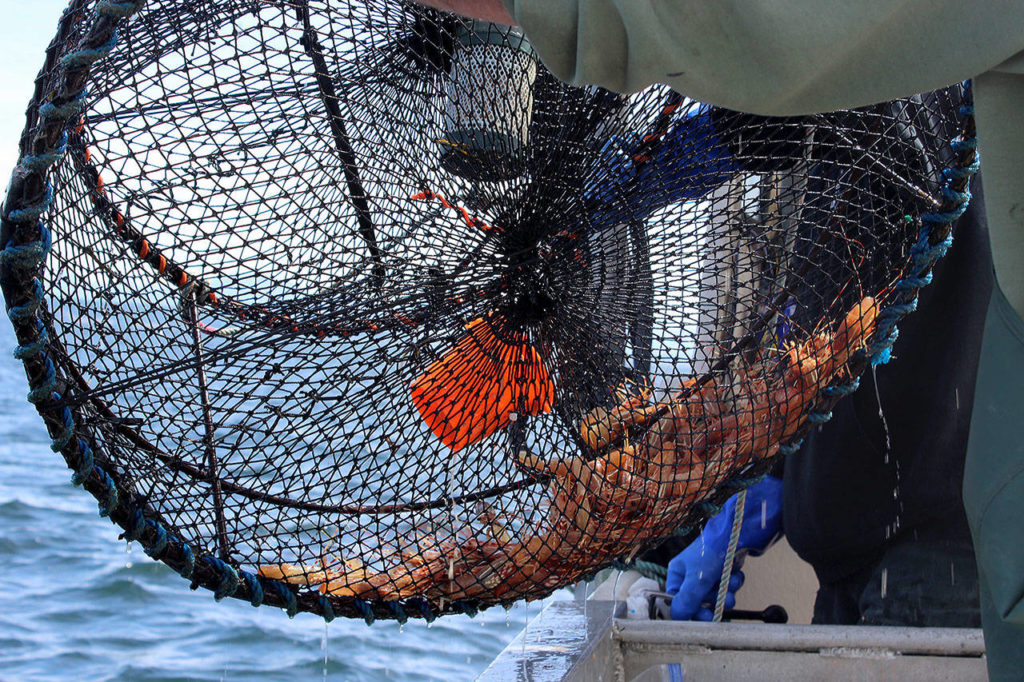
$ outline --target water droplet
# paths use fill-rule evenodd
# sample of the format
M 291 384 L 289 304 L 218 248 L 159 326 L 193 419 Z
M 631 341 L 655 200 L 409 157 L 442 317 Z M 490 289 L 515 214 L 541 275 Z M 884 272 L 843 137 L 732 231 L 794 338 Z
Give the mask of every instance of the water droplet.
M 955 408 L 958 412 L 960 408 L 959 398 L 959 395 L 958 388 L 954 388 L 955 402 Z
M 762 500 L 761 511 L 761 528 L 765 530 L 767 523 L 767 500 Z
M 328 625 L 325 620 L 321 643 L 322 661 L 322 680 L 326 682 L 328 671 Z
M 529 617 L 528 613 L 529 607 L 529 603 L 527 602 L 524 609 L 524 626 L 521 635 L 522 640 L 521 657 L 525 667 L 526 655 L 526 646 L 528 634 Z
M 886 597 L 887 591 L 887 568 L 883 568 L 881 576 L 881 590 L 880 592 L 882 600 Z
M 951 561 L 950 564 L 950 571 L 951 585 L 955 585 L 956 584 L 955 579 L 955 569 L 954 565 Z
M 618 587 L 620 578 L 624 571 L 617 571 L 615 576 L 615 580 L 613 586 L 613 602 L 612 613 L 616 613 L 618 597 Z
M 900 514 L 902 507 L 900 496 L 901 479 L 900 474 L 900 459 L 891 457 L 892 449 L 891 435 L 887 420 L 885 416 L 880 396 L 877 374 L 877 366 L 871 367 L 875 395 L 878 407 L 878 412 L 885 438 L 884 462 L 888 464 L 891 458 L 894 464 L 894 474 L 893 497 L 895 504 L 895 517 L 892 532 L 898 531 L 901 525 Z M 886 538 L 890 537 L 890 531 L 887 527 Z

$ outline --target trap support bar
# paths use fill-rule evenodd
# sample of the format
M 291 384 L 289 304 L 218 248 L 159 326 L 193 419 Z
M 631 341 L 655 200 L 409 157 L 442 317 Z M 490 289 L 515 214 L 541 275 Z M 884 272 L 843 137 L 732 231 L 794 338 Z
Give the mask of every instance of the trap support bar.
M 800 681 L 831 679 L 883 680 L 899 679 L 903 682 L 987 680 L 983 635 L 981 629 L 712 623 L 627 620 L 613 616 L 624 612 L 624 602 L 593 602 L 561 601 L 550 603 L 478 678 L 480 682 L 508 681 L 533 682 L 563 681 L 650 682 L 682 678 L 687 681 L 744 679 Z

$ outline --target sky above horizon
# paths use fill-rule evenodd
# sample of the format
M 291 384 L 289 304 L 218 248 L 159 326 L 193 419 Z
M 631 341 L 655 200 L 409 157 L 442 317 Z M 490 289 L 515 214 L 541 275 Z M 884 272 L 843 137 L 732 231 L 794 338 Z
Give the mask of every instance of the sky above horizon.
M 4 177 L 1 186 L 5 189 L 18 155 L 18 141 L 25 122 L 24 113 L 33 91 L 35 77 L 45 60 L 45 50 L 55 33 L 60 16 L 69 0 L 0 0 L 0 15 L 7 20 L 0 23 L 0 80 L 0 173 Z

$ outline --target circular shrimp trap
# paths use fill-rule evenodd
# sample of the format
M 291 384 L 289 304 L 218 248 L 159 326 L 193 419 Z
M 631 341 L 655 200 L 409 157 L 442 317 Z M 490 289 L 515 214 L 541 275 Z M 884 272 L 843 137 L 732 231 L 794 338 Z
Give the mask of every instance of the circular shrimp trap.
M 35 402 L 59 451 L 127 537 L 196 584 L 224 595 L 325 615 L 373 618 L 427 617 L 542 597 L 701 521 L 796 443 L 892 344 L 897 320 L 912 308 L 964 205 L 974 163 L 973 130 L 963 86 L 836 114 L 770 119 L 711 108 L 658 86 L 630 96 L 561 84 L 543 67 L 527 38 L 513 29 L 460 19 L 403 2 L 75 0 L 62 19 L 39 80 L 3 215 L 3 288 Z

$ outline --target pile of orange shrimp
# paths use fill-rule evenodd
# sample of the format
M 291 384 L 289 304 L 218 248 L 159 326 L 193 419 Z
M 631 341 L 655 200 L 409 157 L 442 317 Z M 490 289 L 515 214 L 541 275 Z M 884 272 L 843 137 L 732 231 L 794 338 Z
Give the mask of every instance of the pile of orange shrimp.
M 482 520 L 490 523 L 491 532 L 442 543 L 426 533 L 391 556 L 397 565 L 385 571 L 371 570 L 358 559 L 323 559 L 320 566 L 268 565 L 259 567 L 260 575 L 315 589 L 326 595 L 388 601 L 419 597 L 438 604 L 459 600 L 502 601 L 537 598 L 674 531 L 691 505 L 703 499 L 733 472 L 755 459 L 770 457 L 799 432 L 824 387 L 850 379 L 849 361 L 874 332 L 877 307 L 869 296 L 853 307 L 835 330 L 815 333 L 807 341 L 771 351 L 763 350 L 753 359 L 736 358 L 728 371 L 707 379 L 701 386 L 691 379 L 680 392 L 660 402 L 650 402 L 650 389 L 621 393 L 618 406 L 593 410 L 581 421 L 580 436 L 592 454 L 565 458 L 545 458 L 522 451 L 515 456 L 520 469 L 547 476 L 548 508 L 536 531 L 515 540 L 492 516 Z

